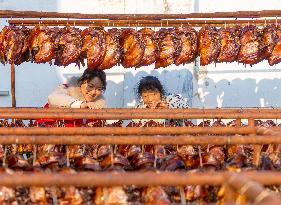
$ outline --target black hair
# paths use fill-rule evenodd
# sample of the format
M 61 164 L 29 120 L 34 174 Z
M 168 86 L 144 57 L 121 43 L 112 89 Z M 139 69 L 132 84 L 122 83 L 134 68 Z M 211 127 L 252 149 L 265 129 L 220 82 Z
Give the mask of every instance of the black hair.
M 106 84 L 107 86 L 106 79 L 106 75 L 104 71 L 100 70 L 93 69 L 95 70 L 86 69 L 82 75 L 78 80 L 78 84 L 80 87 L 82 83 L 83 84 L 86 81 L 90 81 L 96 77 L 98 77 L 101 81 L 103 85 L 102 89 L 105 90 L 106 90 Z
M 138 98 L 141 98 L 141 95 L 143 91 L 156 91 L 160 92 L 161 97 L 162 99 L 165 95 L 165 91 L 161 83 L 157 77 L 153 76 L 146 76 L 141 79 L 137 87 L 137 94 Z

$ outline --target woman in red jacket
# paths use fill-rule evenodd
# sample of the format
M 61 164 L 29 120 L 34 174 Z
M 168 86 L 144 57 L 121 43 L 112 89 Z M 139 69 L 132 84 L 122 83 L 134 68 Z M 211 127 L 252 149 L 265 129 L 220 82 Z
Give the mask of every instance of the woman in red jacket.
M 100 70 L 92 70 L 86 69 L 83 74 L 80 78 L 73 78 L 66 84 L 61 85 L 56 88 L 48 97 L 48 103 L 43 107 L 47 108 L 51 107 L 66 108 L 79 108 L 100 109 L 106 107 L 106 102 L 103 93 L 106 88 L 106 76 L 104 71 Z M 82 120 L 78 120 L 68 119 L 62 121 L 66 127 L 80 126 L 84 124 Z M 40 125 L 45 126 L 51 126 L 57 121 L 52 119 L 43 119 L 35 121 Z

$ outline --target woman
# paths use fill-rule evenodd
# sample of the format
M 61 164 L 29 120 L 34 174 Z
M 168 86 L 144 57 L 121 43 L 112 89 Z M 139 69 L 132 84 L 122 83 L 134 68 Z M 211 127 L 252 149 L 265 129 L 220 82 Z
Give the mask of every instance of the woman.
M 137 89 L 137 93 L 139 100 L 140 98 L 140 104 L 136 107 L 139 108 L 148 108 L 152 109 L 163 108 L 188 108 L 188 106 L 186 102 L 182 99 L 180 95 L 166 95 L 165 91 L 161 83 L 157 77 L 151 76 L 146 76 L 141 79 L 138 85 Z M 178 120 L 175 121 L 171 120 L 166 120 L 166 123 L 170 123 L 172 122 L 176 124 L 177 125 L 182 125 L 182 121 Z M 161 122 L 165 122 L 165 120 L 161 119 L 163 120 L 155 120 L 153 121 Z
M 48 97 L 48 103 L 43 107 L 47 108 L 51 107 L 66 108 L 79 108 L 100 109 L 106 107 L 106 102 L 103 93 L 106 88 L 106 76 L 104 71 L 98 70 L 92 70 L 86 69 L 80 78 L 72 78 L 68 84 L 64 84 L 57 87 Z M 70 119 L 57 121 L 52 119 L 41 119 L 34 122 L 40 126 L 63 126 L 67 127 L 80 126 L 87 124 L 90 126 L 101 126 L 101 121 L 99 120 L 91 121 L 93 120 L 88 120 L 84 123 L 83 120 L 74 120 Z
M 106 76 L 104 71 L 98 70 L 92 70 L 86 69 L 83 74 L 79 79 L 72 79 L 69 84 L 60 85 L 49 95 L 48 100 L 49 107 L 75 108 L 85 108 L 96 109 L 105 108 L 106 104 L 105 99 L 103 95 L 103 91 L 105 91 L 106 87 Z

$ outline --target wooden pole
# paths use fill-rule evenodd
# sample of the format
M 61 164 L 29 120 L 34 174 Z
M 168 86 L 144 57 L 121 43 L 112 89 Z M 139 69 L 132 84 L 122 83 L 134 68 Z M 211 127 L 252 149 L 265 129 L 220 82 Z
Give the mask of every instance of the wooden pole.
M 89 172 L 67 173 L 45 173 L 23 172 L 5 173 L 3 170 L 0 174 L 0 186 L 9 186 L 13 187 L 20 186 L 81 186 L 85 187 L 90 186 L 120 186 L 125 185 L 148 186 L 153 186 L 160 185 L 164 186 L 177 185 L 181 186 L 188 185 L 220 185 L 225 183 L 225 176 L 231 174 L 231 173 L 223 171 L 209 172 L 198 172 L 194 173 L 184 172 L 151 172 L 153 171 L 141 172 L 136 171 L 128 172 Z M 276 171 L 250 171 L 237 174 L 237 177 L 228 184 L 235 189 L 241 188 L 241 183 L 238 181 L 244 176 L 252 180 L 265 185 L 276 185 L 281 184 L 281 173 Z M 254 198 L 253 193 L 247 193 L 247 194 Z
M 183 19 L 179 20 L 167 20 L 169 19 L 163 20 L 126 20 L 30 20 L 14 19 L 8 21 L 9 24 L 19 26 L 34 26 L 39 24 L 49 26 L 67 26 L 65 25 L 74 26 L 95 26 L 100 27 L 98 26 L 107 27 L 136 27 L 134 26 L 141 27 L 175 27 L 186 26 L 201 27 L 205 25 L 221 26 L 228 25 L 228 26 L 235 25 L 246 25 L 250 24 L 259 25 L 263 26 L 265 24 L 265 20 L 260 19 L 250 20 L 215 20 L 211 19 L 201 20 L 192 20 L 188 19 L 184 20 Z M 274 16 L 274 19 L 267 19 L 266 22 L 268 24 L 274 24 L 281 22 L 280 18 L 276 20 Z
M 45 12 L 41 11 L 42 12 L 34 11 L 24 11 L 4 10 L 0 10 L 0 18 L 57 18 L 88 19 L 100 19 L 123 20 L 148 20 L 171 19 L 178 19 L 201 18 L 252 18 L 275 17 L 281 17 L 281 10 L 273 10 L 251 11 L 245 11 L 225 12 L 203 13 L 198 13 L 176 14 L 93 14 L 71 13 Z
M 40 110 L 37 112 L 29 112 L 26 110 L 22 112 L 6 112 L 5 109 L 0 109 L 0 118 L 7 119 L 15 118 L 18 119 L 97 119 L 112 120 L 135 119 L 238 119 L 236 118 L 245 119 L 249 118 L 256 119 L 281 119 L 281 113 L 275 112 L 266 112 L 262 113 L 256 112 L 235 113 L 225 112 L 204 113 L 196 112 L 188 112 L 178 110 L 177 112 L 170 111 L 164 112 L 153 112 L 153 110 L 144 112 L 130 112 L 130 110 L 125 110 L 121 112 L 110 112 L 99 110 L 87 110 L 87 112 L 79 112 L 79 109 L 76 111 L 65 112 L 65 111 L 50 112 L 49 110 L 44 111 L 44 109 Z
M 220 114 L 224 114 L 226 117 L 230 114 L 237 114 L 241 113 L 245 114 L 250 113 L 254 113 L 259 114 L 261 119 L 266 119 L 263 118 L 265 113 L 279 113 L 281 119 L 281 108 L 254 108 L 217 108 L 211 109 L 197 108 L 181 109 L 183 108 L 168 109 L 170 108 L 156 109 L 152 109 L 148 110 L 156 114 L 159 113 L 180 114 L 178 113 L 189 115 L 187 114 L 197 113 L 202 115 L 201 117 L 205 119 L 206 118 L 205 114 L 215 115 Z M 4 112 L 5 113 L 57 113 L 55 112 L 64 113 L 89 113 L 90 110 L 96 113 L 147 113 L 147 108 L 113 108 L 95 109 L 91 110 L 84 108 L 86 109 L 58 108 L 50 108 L 46 109 L 41 107 L 40 108 L 36 107 L 20 107 L 16 108 L 4 107 L 0 107 L 0 113 Z M 249 116 L 240 116 L 242 117 L 249 118 Z M 213 120 L 216 117 L 212 117 Z
M 198 135 L 209 134 L 219 134 L 223 135 L 228 134 L 256 134 L 258 130 L 254 127 L 51 127 L 30 127 L 26 128 L 20 127 L 13 127 L 9 128 L 3 127 L 0 130 L 0 135 L 62 135 L 173 135 L 194 134 Z M 277 131 L 281 129 L 280 127 L 276 127 L 271 129 L 273 129 Z
M 15 108 L 16 106 L 16 101 L 15 86 L 15 67 L 13 63 L 11 65 L 11 87 L 12 103 L 12 107 Z
M 279 136 L 265 135 L 255 135 L 251 136 L 239 135 L 229 135 L 231 136 L 223 135 L 218 136 L 204 135 L 200 135 L 196 136 L 190 135 L 127 135 L 9 135 L 9 138 L 5 135 L 0 135 L 0 144 L 4 145 L 17 144 L 32 144 L 36 145 L 45 144 L 51 144 L 58 145 L 65 144 L 69 145 L 86 144 L 99 144 L 134 145 L 138 144 L 143 145 L 167 145 L 165 144 L 174 145 L 209 145 L 207 144 L 219 145 L 232 144 L 230 145 L 243 144 L 281 144 L 281 133 Z

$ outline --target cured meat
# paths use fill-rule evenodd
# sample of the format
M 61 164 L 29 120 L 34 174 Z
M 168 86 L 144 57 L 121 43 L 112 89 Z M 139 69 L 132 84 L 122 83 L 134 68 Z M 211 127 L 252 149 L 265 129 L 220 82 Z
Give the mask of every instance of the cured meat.
M 106 51 L 105 55 L 102 62 L 97 68 L 98 69 L 102 70 L 109 69 L 119 63 L 120 57 L 120 49 L 119 40 L 120 32 L 118 29 L 114 28 L 115 29 L 109 29 L 106 35 L 105 41 Z
M 179 39 L 181 44 L 180 49 L 177 56 L 175 58 L 175 62 L 174 60 L 175 65 L 178 65 L 188 63 L 194 60 L 195 60 L 197 53 L 197 33 L 193 28 L 189 27 L 180 27 L 175 29 L 176 34 Z
M 155 64 L 155 68 L 166 67 L 170 65 L 174 62 L 174 57 L 178 55 L 176 52 L 178 52 L 180 44 L 179 40 L 177 39 L 176 38 L 175 32 L 174 29 L 171 28 L 167 29 L 161 28 L 157 33 L 157 41 L 159 49 L 159 54 Z
M 72 63 L 74 63 L 79 64 L 80 60 L 79 58 L 82 50 L 83 43 L 80 29 L 72 27 L 66 27 L 59 30 L 56 40 L 56 54 L 55 65 L 62 66 L 66 66 Z
M 252 65 L 257 63 L 263 60 L 263 50 L 264 52 L 265 48 L 263 45 L 262 38 L 262 32 L 255 26 L 251 25 L 243 28 L 242 30 L 241 39 L 240 37 L 241 46 L 238 57 L 238 62 L 239 62 Z
M 4 28 L 1 35 L 0 40 L 2 39 L 2 43 L 0 43 L 0 50 L 1 48 L 0 54 L 1 62 L 3 63 L 7 62 L 11 64 L 15 64 L 18 65 L 27 60 L 28 55 L 27 54 L 29 53 L 24 52 L 24 46 L 28 35 L 30 31 L 30 29 L 23 27 L 21 28 L 13 26 L 9 26 Z
M 148 28 L 144 28 L 138 31 L 144 44 L 144 52 L 143 57 L 138 67 L 142 66 L 146 66 L 150 65 L 156 61 L 158 50 L 156 41 L 155 37 L 155 33 L 152 29 Z
M 136 30 L 132 29 L 124 29 L 120 37 L 120 45 L 122 49 L 121 64 L 124 66 L 122 67 L 128 68 L 137 66 L 141 61 L 143 57 L 144 53 L 144 45 L 141 39 L 139 34 Z
M 7 59 L 6 60 L 6 56 L 4 47 L 4 43 L 5 37 L 8 31 L 9 31 L 9 26 L 8 28 L 7 26 L 3 28 L 0 34 L 0 62 L 3 64 L 5 64 Z
M 87 68 L 90 69 L 94 69 L 98 67 L 102 62 L 104 58 L 106 51 L 105 41 L 106 37 L 106 33 L 103 28 L 88 28 L 84 30 L 83 29 L 82 35 L 83 39 L 82 56 L 83 58 L 87 58 Z
M 214 27 L 210 26 L 206 26 L 208 27 L 203 27 L 199 32 L 199 45 L 200 61 L 200 65 L 203 66 L 207 65 L 213 62 L 215 62 L 219 54 L 220 48 L 220 38 L 218 30 Z
M 237 60 L 238 55 L 240 47 L 240 39 L 241 29 L 240 27 L 236 27 L 234 28 L 222 28 L 219 30 L 220 40 L 220 50 L 219 55 L 217 59 L 217 62 L 232 62 Z
M 278 41 L 278 37 L 279 38 L 277 34 L 278 29 L 274 26 L 268 26 L 264 28 L 262 32 L 263 32 L 263 36 L 262 38 L 263 44 L 265 47 L 265 49 L 263 55 L 264 58 L 267 59 L 269 58 L 274 48 L 274 47 Z
M 271 51 L 270 55 L 268 59 L 269 65 L 273 65 L 281 62 L 281 30 L 279 26 L 277 29 L 276 27 L 276 34 L 277 40 L 276 38 L 276 43 L 273 47 L 272 52 Z
M 27 40 L 27 44 L 26 47 L 28 47 L 31 61 L 37 63 L 43 63 L 50 62 L 55 56 L 55 44 L 54 42 L 57 34 L 59 30 L 58 28 L 53 28 L 53 29 L 46 27 L 42 27 L 41 29 L 38 25 L 32 29 L 32 30 Z

